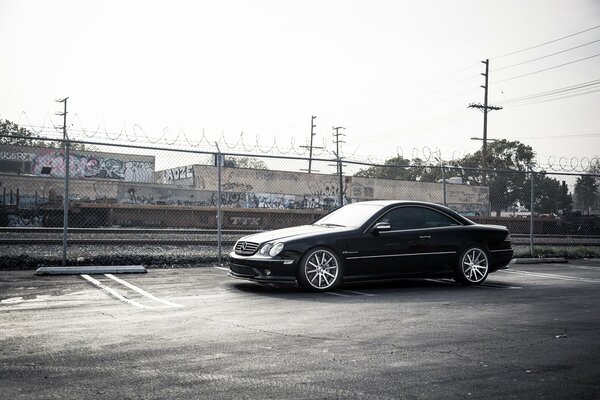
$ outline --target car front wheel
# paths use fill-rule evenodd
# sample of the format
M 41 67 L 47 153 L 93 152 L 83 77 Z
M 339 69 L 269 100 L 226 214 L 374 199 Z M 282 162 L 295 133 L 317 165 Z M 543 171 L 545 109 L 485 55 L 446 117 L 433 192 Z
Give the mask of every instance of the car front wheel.
M 342 280 L 342 272 L 340 259 L 335 252 L 326 248 L 321 247 L 310 250 L 302 259 L 299 269 L 299 283 L 305 289 L 315 291 L 325 291 L 334 289 L 339 286 Z
M 463 252 L 460 258 L 458 267 L 456 273 L 456 280 L 461 283 L 466 284 L 480 284 L 487 278 L 489 271 L 489 258 L 486 251 L 479 247 L 470 247 Z

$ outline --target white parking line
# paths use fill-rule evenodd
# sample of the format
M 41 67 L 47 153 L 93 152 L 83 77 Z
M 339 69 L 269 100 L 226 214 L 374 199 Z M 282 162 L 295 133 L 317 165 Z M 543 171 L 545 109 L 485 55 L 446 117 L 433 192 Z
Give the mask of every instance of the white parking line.
M 214 268 L 222 270 L 229 272 L 229 268 L 221 267 L 219 266 L 215 266 Z
M 134 306 L 142 309 L 146 309 L 151 308 L 132 300 L 128 299 L 123 296 L 116 291 L 105 285 L 93 278 L 86 274 L 80 275 L 89 282 L 110 294 L 119 300 Z
M 357 295 L 371 297 L 376 295 L 374 294 L 373 294 L 357 291 L 347 290 L 343 290 L 343 292 L 346 292 L 351 293 Z
M 436 279 L 428 278 L 423 280 L 427 281 L 432 282 L 445 284 L 455 286 L 461 286 L 456 281 L 449 279 Z
M 337 296 L 342 297 L 351 297 L 350 295 L 342 294 L 343 293 L 329 292 L 323 292 L 324 294 Z
M 496 284 L 484 282 L 478 285 L 470 285 L 469 288 L 482 289 L 522 289 L 522 287 L 516 286 L 512 286 L 500 284 Z M 451 279 L 424 279 L 427 281 L 445 284 L 452 286 L 463 286 L 463 285 Z
M 116 277 L 111 274 L 104 274 L 109 278 L 135 291 L 150 299 L 172 307 L 184 307 L 182 306 L 171 302 L 157 297 L 134 285 L 128 282 Z
M 332 295 L 340 297 L 353 297 L 362 296 L 369 297 L 376 296 L 375 294 L 371 294 L 363 292 L 356 291 L 350 290 L 338 290 L 340 291 L 332 292 L 322 292 L 325 294 Z
M 503 272 L 529 276 L 533 276 L 543 278 L 556 279 L 561 280 L 581 282 L 596 283 L 600 283 L 600 279 L 575 277 L 563 275 L 550 274 L 546 273 L 538 273 L 516 270 L 510 269 L 506 269 L 501 271 Z
M 503 289 L 501 290 L 508 289 L 513 289 L 511 290 L 518 289 L 523 289 L 522 287 L 516 286 L 512 286 L 508 285 L 500 284 L 483 283 L 480 285 L 474 285 L 471 287 L 476 288 L 482 288 L 499 289 Z

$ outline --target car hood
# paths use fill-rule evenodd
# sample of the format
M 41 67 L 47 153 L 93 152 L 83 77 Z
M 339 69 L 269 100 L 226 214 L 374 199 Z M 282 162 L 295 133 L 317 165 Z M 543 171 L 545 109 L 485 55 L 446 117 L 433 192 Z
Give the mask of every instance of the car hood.
M 318 235 L 333 233 L 338 233 L 352 230 L 355 228 L 345 227 L 334 227 L 311 225 L 302 225 L 304 226 L 299 226 L 258 233 L 245 236 L 240 239 L 242 241 L 248 241 L 258 243 L 263 243 L 271 241 L 288 241 Z

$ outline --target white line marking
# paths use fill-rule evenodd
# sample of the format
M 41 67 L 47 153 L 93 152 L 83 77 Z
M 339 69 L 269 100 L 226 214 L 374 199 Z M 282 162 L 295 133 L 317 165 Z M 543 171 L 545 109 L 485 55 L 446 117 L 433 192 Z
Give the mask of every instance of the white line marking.
M 352 293 L 357 295 L 371 297 L 376 295 L 374 294 L 373 294 L 357 291 L 347 290 L 343 290 L 343 292 L 345 292 Z
M 499 289 L 523 289 L 522 287 L 516 286 L 512 286 L 497 284 L 493 284 L 483 283 L 480 285 L 473 285 L 472 287 L 476 288 L 480 288 Z
M 182 306 L 171 302 L 157 297 L 134 285 L 111 274 L 105 274 L 105 276 L 143 295 L 150 299 L 172 307 L 184 307 Z
M 459 286 L 461 285 L 452 280 L 448 279 L 435 279 L 429 278 L 423 280 L 437 283 L 440 283 L 453 286 Z
M 214 268 L 222 270 L 229 272 L 229 268 L 221 267 L 219 266 L 215 266 Z
M 6 299 L 0 301 L 0 304 L 18 304 L 23 302 L 24 301 L 23 297 L 15 297 Z
M 584 282 L 593 283 L 600 283 L 600 279 L 586 278 L 573 277 L 569 276 L 552 274 L 542 273 L 537 273 L 508 269 L 501 271 L 503 272 L 523 275 L 539 277 L 543 278 L 556 279 L 570 281 Z
M 86 274 L 82 274 L 81 276 L 88 281 L 94 285 L 107 292 L 116 298 L 126 303 L 142 309 L 147 309 L 152 308 L 144 305 L 143 305 L 133 300 L 128 299 L 123 296 L 116 291 L 105 285 L 93 278 Z
M 352 296 L 344 294 L 332 292 L 324 292 L 325 294 L 337 296 L 342 297 L 350 297 Z
M 569 268 L 587 270 L 600 271 L 600 269 L 596 267 L 592 267 L 576 265 L 566 265 L 565 267 Z

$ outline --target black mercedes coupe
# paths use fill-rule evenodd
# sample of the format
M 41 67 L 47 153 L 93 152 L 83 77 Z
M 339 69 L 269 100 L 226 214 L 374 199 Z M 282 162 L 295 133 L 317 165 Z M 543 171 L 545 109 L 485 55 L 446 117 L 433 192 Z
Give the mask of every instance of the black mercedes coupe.
M 513 255 L 510 235 L 507 227 L 477 224 L 446 207 L 431 203 L 412 201 L 366 201 L 346 205 L 326 215 L 312 224 L 258 233 L 243 237 L 237 241 L 230 255 L 230 276 L 262 283 L 275 283 L 298 284 L 305 289 L 315 291 L 325 291 L 335 289 L 344 282 L 417 277 L 452 277 L 462 284 L 481 284 L 489 274 L 507 266 Z

